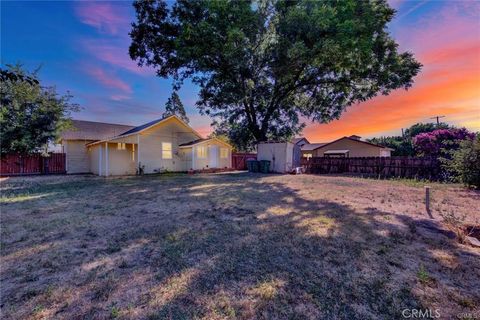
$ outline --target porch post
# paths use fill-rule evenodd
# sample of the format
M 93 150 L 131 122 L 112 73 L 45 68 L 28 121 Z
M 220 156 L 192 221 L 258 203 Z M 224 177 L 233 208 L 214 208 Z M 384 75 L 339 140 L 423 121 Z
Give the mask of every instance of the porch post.
M 139 168 L 140 164 L 140 143 L 139 145 L 140 141 L 140 134 L 137 134 L 137 168 Z
M 105 142 L 105 146 L 106 150 L 105 155 L 106 153 L 105 159 L 106 157 L 105 172 L 105 176 L 108 176 L 108 168 L 109 170 L 108 165 L 108 142 Z
M 192 169 L 195 170 L 195 151 L 194 153 L 195 149 L 195 146 L 192 146 Z
M 102 149 L 103 151 L 102 146 L 100 143 L 99 148 L 99 173 L 98 173 L 100 177 L 102 174 Z

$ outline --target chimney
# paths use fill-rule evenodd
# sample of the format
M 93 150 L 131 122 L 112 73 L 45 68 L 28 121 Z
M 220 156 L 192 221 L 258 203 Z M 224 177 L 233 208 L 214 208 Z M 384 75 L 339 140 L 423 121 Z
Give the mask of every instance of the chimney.
M 357 135 L 351 135 L 349 138 L 356 140 L 361 140 L 361 137 Z

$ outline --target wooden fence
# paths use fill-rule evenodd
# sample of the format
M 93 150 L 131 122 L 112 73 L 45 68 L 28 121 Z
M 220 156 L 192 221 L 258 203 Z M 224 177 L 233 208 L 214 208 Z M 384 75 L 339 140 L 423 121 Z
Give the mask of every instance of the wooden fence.
M 438 160 L 433 158 L 401 157 L 353 157 L 349 158 L 321 157 L 315 157 L 310 159 L 302 158 L 302 166 L 304 166 L 307 173 L 321 174 L 332 173 L 340 173 L 359 174 L 371 176 L 384 177 L 422 178 L 433 180 L 437 180 L 441 178 L 440 173 L 440 164 Z
M 236 170 L 245 170 L 247 169 L 246 160 L 250 159 L 254 159 L 258 158 L 256 153 L 232 153 L 232 167 Z
M 43 156 L 40 154 L 9 154 L 1 156 L 0 169 L 0 176 L 17 175 L 46 174 L 61 174 L 66 173 L 66 164 L 65 166 L 66 159 L 64 153 L 49 153 L 48 157 Z

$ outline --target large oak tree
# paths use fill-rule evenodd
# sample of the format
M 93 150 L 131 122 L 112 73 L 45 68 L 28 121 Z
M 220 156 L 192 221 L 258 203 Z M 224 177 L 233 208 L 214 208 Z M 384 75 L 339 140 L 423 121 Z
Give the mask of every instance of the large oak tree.
M 396 13 L 385 0 L 371 1 L 344 0 L 336 1 L 253 1 L 179 0 L 169 7 L 164 1 L 135 1 L 136 21 L 132 24 L 130 56 L 141 65 L 153 66 L 161 77 L 173 76 L 177 87 L 188 77 L 201 88 L 197 105 L 200 112 L 212 116 L 218 131 L 226 131 L 234 143 L 247 146 L 256 141 L 271 139 L 286 139 L 298 133 L 304 126 L 303 121 L 307 119 L 319 122 L 327 122 L 339 117 L 348 106 L 370 99 L 379 94 L 388 95 L 393 89 L 410 87 L 421 66 L 409 52 L 398 53 L 398 46 L 387 32 L 387 24 Z

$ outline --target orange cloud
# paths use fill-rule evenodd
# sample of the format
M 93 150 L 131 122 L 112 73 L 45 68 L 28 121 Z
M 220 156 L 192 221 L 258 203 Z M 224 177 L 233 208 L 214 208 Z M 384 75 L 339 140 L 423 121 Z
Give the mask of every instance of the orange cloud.
M 413 51 L 418 59 L 424 66 L 421 73 L 416 77 L 413 87 L 409 91 L 398 90 L 387 96 L 381 96 L 349 108 L 340 119 L 327 124 L 309 124 L 303 134 L 314 142 L 328 141 L 346 135 L 356 134 L 367 137 L 389 134 L 399 134 L 401 130 L 417 122 L 433 121 L 431 116 L 444 115 L 447 122 L 474 130 L 480 130 L 480 31 L 476 20 L 479 6 L 469 7 L 458 6 L 449 5 L 447 10 L 433 13 L 414 26 L 403 28 L 398 37 L 402 50 Z

